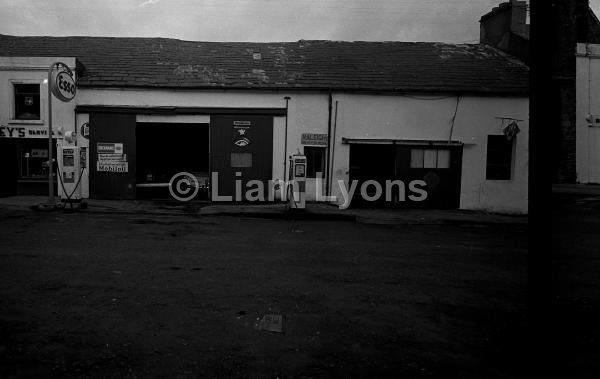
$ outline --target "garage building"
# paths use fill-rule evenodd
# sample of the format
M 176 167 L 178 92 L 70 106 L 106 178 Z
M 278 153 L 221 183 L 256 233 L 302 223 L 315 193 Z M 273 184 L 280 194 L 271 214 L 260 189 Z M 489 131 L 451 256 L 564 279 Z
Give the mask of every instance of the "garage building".
M 528 117 L 528 67 L 500 50 L 481 44 L 453 44 L 414 42 L 362 42 L 306 41 L 278 43 L 244 43 L 198 42 L 159 38 L 54 37 L 20 37 L 0 35 L 1 74 L 8 76 L 1 88 L 7 100 L 2 102 L 1 130 L 33 121 L 17 119 L 14 103 L 25 83 L 39 86 L 37 101 L 41 103 L 36 128 L 44 125 L 45 64 L 54 57 L 74 62 L 78 88 L 75 100 L 54 111 L 54 124 L 77 133 L 77 144 L 85 148 L 87 164 L 81 181 L 84 198 L 125 199 L 160 196 L 160 185 L 182 170 L 195 174 L 208 189 L 197 196 L 212 198 L 214 173 L 219 176 L 218 195 L 234 195 L 236 179 L 244 183 L 287 178 L 287 155 L 301 153 L 308 157 L 307 201 L 315 200 L 318 194 L 337 196 L 336 202 L 342 202 L 344 186 L 371 180 L 379 182 L 423 180 L 426 184 L 427 199 L 419 203 L 406 201 L 406 193 L 395 187 L 393 194 L 366 205 L 475 209 L 524 213 L 527 209 Z M 3 170 L 11 170 L 24 152 L 3 153 Z M 124 160 L 112 165 L 103 161 L 116 149 L 122 149 Z M 361 206 L 361 198 L 354 197 L 353 205 Z M 27 66 L 33 60 L 41 63 Z M 9 137 L 0 137 L 5 144 Z

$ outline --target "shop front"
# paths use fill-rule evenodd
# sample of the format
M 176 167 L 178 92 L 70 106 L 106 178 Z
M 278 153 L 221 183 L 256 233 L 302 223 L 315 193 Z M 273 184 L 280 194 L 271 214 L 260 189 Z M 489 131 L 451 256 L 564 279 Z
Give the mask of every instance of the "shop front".
M 48 130 L 38 126 L 2 124 L 0 128 L 0 170 L 0 174 L 3 178 L 0 182 L 0 196 L 23 195 L 48 195 Z M 53 156 L 56 156 L 56 138 L 53 138 Z M 56 175 L 54 177 L 55 192 L 57 188 Z

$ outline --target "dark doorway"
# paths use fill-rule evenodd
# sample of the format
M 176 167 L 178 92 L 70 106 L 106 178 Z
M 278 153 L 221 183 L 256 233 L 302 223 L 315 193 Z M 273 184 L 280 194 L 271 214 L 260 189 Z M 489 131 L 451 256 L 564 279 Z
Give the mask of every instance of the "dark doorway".
M 0 181 L 0 196 L 9 196 L 17 194 L 17 182 L 19 174 L 18 160 L 19 158 L 17 151 L 17 142 L 10 139 L 0 139 L 0 161 L 3 162 L 0 166 L 0 174 L 2 178 Z
M 185 172 L 192 174 L 198 179 L 200 187 L 195 199 L 207 199 L 208 191 L 203 184 L 208 184 L 209 171 L 209 124 L 175 123 L 137 123 L 136 130 L 137 154 L 137 198 L 150 198 L 163 199 L 172 198 L 167 185 L 175 174 Z
M 420 208 L 457 209 L 460 204 L 460 194 L 462 155 L 462 145 L 417 144 L 413 145 L 373 144 L 352 144 L 350 151 L 350 180 L 358 181 L 352 202 L 352 206 L 358 207 L 387 205 L 402 208 Z M 368 180 L 373 180 L 379 183 L 382 189 L 381 195 L 377 201 L 366 201 L 360 194 L 361 185 Z M 416 186 L 426 192 L 427 196 L 423 197 L 421 192 L 411 191 L 410 183 L 417 180 L 422 182 Z M 366 195 L 373 196 L 376 191 L 375 186 L 369 186 Z M 401 184 L 386 186 L 386 181 L 400 181 Z M 416 201 L 411 199 L 410 195 L 421 200 Z M 400 189 L 401 185 L 404 189 L 404 194 Z

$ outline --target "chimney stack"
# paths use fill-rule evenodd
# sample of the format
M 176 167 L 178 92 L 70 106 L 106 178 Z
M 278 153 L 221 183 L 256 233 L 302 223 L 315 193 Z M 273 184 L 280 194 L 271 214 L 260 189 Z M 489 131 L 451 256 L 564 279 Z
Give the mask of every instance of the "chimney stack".
M 526 62 L 528 59 L 528 49 L 529 31 L 526 23 L 527 15 L 527 1 L 510 0 L 500 4 L 489 12 L 481 17 L 480 22 L 480 43 L 487 44 L 495 47 L 517 57 Z

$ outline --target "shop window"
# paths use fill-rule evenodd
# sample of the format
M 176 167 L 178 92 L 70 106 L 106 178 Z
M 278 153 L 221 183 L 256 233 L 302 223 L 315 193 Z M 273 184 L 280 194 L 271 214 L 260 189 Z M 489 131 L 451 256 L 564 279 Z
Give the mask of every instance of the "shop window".
M 324 177 L 326 160 L 326 147 L 304 147 L 304 154 L 307 159 L 307 178 L 317 178 L 317 173 L 321 173 L 321 178 Z
M 486 178 L 489 180 L 510 180 L 512 176 L 513 148 L 513 140 L 509 140 L 503 135 L 489 135 L 487 142 Z
M 35 178 L 47 178 L 48 174 L 48 154 L 47 141 L 40 139 L 24 140 L 19 146 L 20 164 L 20 177 L 32 179 Z
M 450 167 L 450 151 L 447 149 L 411 149 L 411 155 L 410 168 L 430 168 L 445 169 Z
M 14 84 L 14 89 L 15 119 L 24 120 L 40 120 L 40 84 Z
M 234 168 L 245 168 L 252 167 L 252 153 L 232 153 L 231 156 L 231 167 Z

